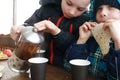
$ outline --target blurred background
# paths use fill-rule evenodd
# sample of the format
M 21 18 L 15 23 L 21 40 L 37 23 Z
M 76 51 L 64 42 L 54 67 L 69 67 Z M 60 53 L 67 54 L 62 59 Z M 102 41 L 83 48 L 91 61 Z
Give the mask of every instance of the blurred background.
M 8 34 L 10 33 L 10 29 L 12 25 L 20 25 L 24 23 L 24 21 L 32 15 L 34 11 L 40 7 L 39 2 L 39 0 L 0 0 L 0 34 Z

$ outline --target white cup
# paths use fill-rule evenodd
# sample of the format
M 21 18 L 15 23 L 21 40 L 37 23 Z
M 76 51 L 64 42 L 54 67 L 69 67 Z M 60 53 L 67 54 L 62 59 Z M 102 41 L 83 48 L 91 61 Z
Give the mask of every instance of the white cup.
M 73 80 L 88 80 L 88 70 L 90 63 L 90 61 L 81 59 L 72 59 L 74 60 L 70 60 L 71 67 L 72 79 Z
M 48 59 L 43 57 L 33 57 L 35 58 L 31 58 L 27 61 L 30 63 L 30 68 L 31 80 L 45 80 L 46 72 L 46 70 Z

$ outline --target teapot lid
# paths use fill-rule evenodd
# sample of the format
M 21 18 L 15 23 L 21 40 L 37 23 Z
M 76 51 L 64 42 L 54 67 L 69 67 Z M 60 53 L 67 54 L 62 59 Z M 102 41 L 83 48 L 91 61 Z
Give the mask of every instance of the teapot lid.
M 38 33 L 35 29 L 34 27 L 30 26 L 26 27 L 24 27 L 21 32 L 21 33 L 27 41 L 37 44 L 42 43 L 44 40 L 43 36 L 40 34 L 38 34 Z

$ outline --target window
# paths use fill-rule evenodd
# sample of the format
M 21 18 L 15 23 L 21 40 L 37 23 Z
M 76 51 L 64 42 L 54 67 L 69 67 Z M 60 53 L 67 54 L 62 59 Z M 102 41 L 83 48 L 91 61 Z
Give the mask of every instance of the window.
M 12 25 L 19 25 L 23 24 L 24 21 L 31 16 L 36 9 L 40 7 L 39 2 L 39 0 L 0 0 L 0 34 L 8 34 L 10 33 L 10 29 Z

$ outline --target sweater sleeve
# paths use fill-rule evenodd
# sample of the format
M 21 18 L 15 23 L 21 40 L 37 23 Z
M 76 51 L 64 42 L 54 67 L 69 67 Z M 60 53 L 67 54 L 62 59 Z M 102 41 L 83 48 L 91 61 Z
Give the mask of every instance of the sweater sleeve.
M 65 51 L 68 46 L 70 46 L 71 43 L 74 43 L 75 39 L 75 35 L 76 37 L 75 33 L 74 35 L 68 32 L 66 32 L 62 30 L 61 31 L 58 35 L 56 35 L 54 36 L 54 40 L 55 44 L 59 44 L 56 46 L 63 51 Z M 76 33 L 78 33 L 77 31 Z
M 110 54 L 108 54 L 103 58 L 107 61 L 107 65 L 108 69 L 110 75 L 116 77 L 117 79 L 117 76 L 120 80 L 120 50 L 115 50 L 115 49 L 111 47 L 109 53 Z
M 89 20 L 88 15 L 86 14 L 84 14 L 74 20 L 73 21 L 73 29 L 72 33 L 67 31 L 65 31 L 61 29 L 61 32 L 57 35 L 54 36 L 54 40 L 55 44 L 59 44 L 58 45 L 57 47 L 62 50 L 64 51 L 67 49 L 65 48 L 67 48 L 77 40 L 79 35 L 79 26 L 83 24 L 84 22 Z M 66 25 L 65 27 L 67 27 Z M 61 48 L 62 46 L 62 49 Z
M 65 59 L 69 61 L 69 60 L 74 59 L 86 59 L 88 55 L 87 56 L 86 44 L 77 44 L 75 43 L 73 44 L 67 49 Z

